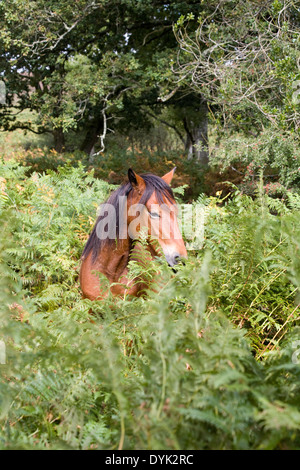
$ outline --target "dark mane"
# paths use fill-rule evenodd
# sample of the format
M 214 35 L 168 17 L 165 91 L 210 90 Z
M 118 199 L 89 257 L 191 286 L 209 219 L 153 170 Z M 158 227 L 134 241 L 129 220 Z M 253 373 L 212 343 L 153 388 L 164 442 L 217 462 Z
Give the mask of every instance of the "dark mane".
M 104 204 L 110 204 L 115 208 L 116 216 L 116 235 L 115 239 L 107 238 L 103 240 L 97 236 L 97 225 L 107 214 L 107 212 L 99 216 L 92 231 L 83 251 L 82 258 L 87 257 L 92 250 L 92 259 L 94 263 L 97 258 L 99 253 L 105 244 L 109 244 L 113 247 L 119 239 L 120 231 L 119 208 L 119 196 L 127 196 L 132 192 L 133 188 L 130 182 L 128 182 L 119 187 L 116 191 L 113 192 Z M 145 205 L 149 200 L 154 191 L 160 206 L 164 201 L 164 197 L 173 204 L 175 203 L 173 192 L 169 185 L 161 178 L 152 174 L 149 173 L 140 175 L 144 180 L 146 184 L 145 190 L 139 202 L 139 204 Z

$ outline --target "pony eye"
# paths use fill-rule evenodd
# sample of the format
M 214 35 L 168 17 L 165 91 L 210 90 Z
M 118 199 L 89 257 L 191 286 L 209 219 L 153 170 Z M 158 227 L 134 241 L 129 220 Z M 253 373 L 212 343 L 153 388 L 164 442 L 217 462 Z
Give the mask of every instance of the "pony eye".
M 149 213 L 151 218 L 156 219 L 160 218 L 160 215 L 158 213 L 154 212 L 151 212 Z

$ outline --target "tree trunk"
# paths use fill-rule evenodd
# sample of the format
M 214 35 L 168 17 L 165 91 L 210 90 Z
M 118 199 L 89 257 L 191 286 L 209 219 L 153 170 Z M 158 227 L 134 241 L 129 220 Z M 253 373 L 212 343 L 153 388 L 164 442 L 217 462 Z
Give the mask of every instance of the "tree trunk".
M 65 138 L 64 133 L 62 128 L 58 128 L 53 130 L 54 144 L 54 148 L 58 153 L 62 153 L 65 149 Z
M 99 133 L 101 132 L 102 128 L 102 123 L 96 123 L 90 127 L 87 131 L 85 138 L 81 146 L 81 150 L 86 153 L 91 158 L 94 153 L 95 146 L 99 138 Z
M 201 165 L 207 166 L 209 161 L 208 142 L 208 110 L 206 101 L 201 101 L 199 105 L 195 110 L 195 107 L 192 114 L 188 113 L 184 116 L 183 122 L 186 133 L 186 138 L 185 149 L 188 155 L 188 159 L 194 159 L 198 161 Z

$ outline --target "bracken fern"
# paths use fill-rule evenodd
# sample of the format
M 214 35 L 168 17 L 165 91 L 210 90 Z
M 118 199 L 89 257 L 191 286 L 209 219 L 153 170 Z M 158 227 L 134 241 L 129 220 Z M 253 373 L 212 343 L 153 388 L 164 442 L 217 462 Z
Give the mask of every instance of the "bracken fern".
M 1 299 L 0 306 L 1 339 L 6 342 L 6 365 L 0 365 L 0 448 L 5 449 L 255 449 L 297 449 L 300 445 L 300 421 L 299 406 L 300 368 L 295 344 L 299 341 L 298 316 L 300 272 L 299 251 L 299 197 L 290 195 L 284 210 L 278 211 L 262 193 L 253 200 L 237 191 L 230 199 L 200 197 L 195 203 L 205 207 L 205 238 L 202 249 L 191 251 L 187 262 L 174 273 L 160 260 L 149 261 L 141 252 L 141 263 L 132 261 L 130 267 L 131 280 L 138 279 L 142 271 L 147 273 L 150 288 L 146 296 L 136 299 L 108 297 L 94 302 L 81 298 L 78 281 L 78 268 L 82 250 L 95 219 L 97 205 L 104 200 L 113 187 L 78 168 L 67 166 L 54 173 L 25 175 L 23 168 L 11 161 L 0 164 L 2 182 L 0 252 Z

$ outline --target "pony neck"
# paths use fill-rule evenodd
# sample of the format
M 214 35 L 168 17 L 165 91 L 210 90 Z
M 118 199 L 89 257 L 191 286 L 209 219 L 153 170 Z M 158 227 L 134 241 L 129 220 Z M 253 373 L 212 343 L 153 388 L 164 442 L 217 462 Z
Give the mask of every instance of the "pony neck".
M 99 254 L 95 264 L 95 268 L 100 271 L 112 282 L 117 282 L 124 273 L 129 260 L 129 256 L 131 248 L 131 241 L 129 238 L 124 240 L 118 240 L 116 246 L 105 245 Z

